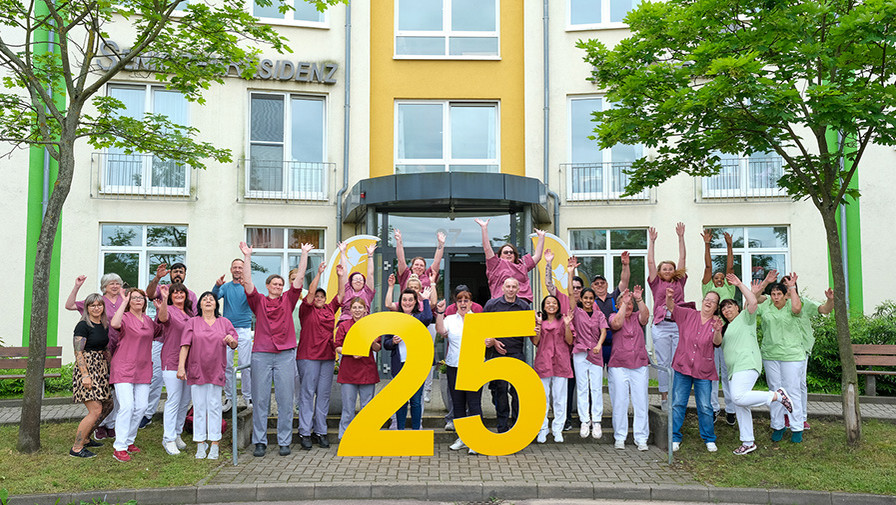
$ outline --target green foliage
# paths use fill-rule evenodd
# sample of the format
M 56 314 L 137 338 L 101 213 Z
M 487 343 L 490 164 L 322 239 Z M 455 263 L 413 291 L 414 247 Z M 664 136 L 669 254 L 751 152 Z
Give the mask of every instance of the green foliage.
M 70 392 L 72 388 L 72 379 L 74 363 L 69 363 L 60 368 L 50 369 L 46 369 L 46 373 L 61 373 L 61 377 L 45 378 L 45 393 L 51 393 Z M 19 397 L 23 396 L 25 379 L 4 379 L 0 381 L 0 398 Z M 24 375 L 25 370 L 5 370 L 4 373 L 8 373 L 12 375 L 20 374 Z

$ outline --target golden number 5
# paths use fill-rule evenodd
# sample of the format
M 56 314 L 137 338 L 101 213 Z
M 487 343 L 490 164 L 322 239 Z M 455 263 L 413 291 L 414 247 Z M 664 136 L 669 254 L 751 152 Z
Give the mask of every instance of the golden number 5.
M 407 348 L 407 357 L 400 373 L 361 410 L 347 428 L 338 447 L 338 456 L 432 456 L 434 452 L 434 432 L 430 430 L 381 430 L 383 425 L 423 384 L 432 366 L 434 351 L 431 336 L 424 325 L 413 316 L 396 312 L 380 312 L 366 316 L 353 325 L 346 336 L 342 351 L 344 356 L 369 354 L 371 345 L 378 336 L 388 333 L 400 336 Z
M 532 336 L 534 328 L 531 310 L 514 312 L 468 314 L 464 318 L 464 328 L 461 344 L 455 389 L 470 391 L 475 391 L 491 380 L 506 380 L 516 389 L 519 399 L 519 414 L 515 425 L 507 432 L 498 434 L 486 429 L 480 417 L 466 417 L 453 420 L 458 435 L 469 448 L 483 455 L 508 455 L 522 450 L 534 439 L 541 427 L 546 411 L 546 397 L 542 383 L 535 371 L 523 361 L 508 357 L 500 357 L 485 361 L 484 339 L 514 336 Z

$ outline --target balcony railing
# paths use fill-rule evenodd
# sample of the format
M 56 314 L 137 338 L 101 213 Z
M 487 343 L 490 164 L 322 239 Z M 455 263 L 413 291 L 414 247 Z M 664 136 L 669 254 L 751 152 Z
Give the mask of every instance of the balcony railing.
M 627 203 L 652 203 L 654 199 L 651 191 L 645 190 L 633 196 L 621 197 L 630 178 L 623 171 L 631 166 L 632 162 L 603 162 L 601 163 L 565 163 L 560 166 L 566 186 L 566 199 L 568 203 L 601 201 L 606 202 Z
M 325 202 L 329 200 L 329 189 L 332 185 L 331 178 L 335 172 L 335 163 L 320 162 L 277 161 L 243 159 L 240 163 L 244 188 L 242 194 L 245 201 L 273 201 L 298 202 L 302 201 Z
M 699 178 L 695 189 L 697 201 L 751 200 L 786 197 L 786 192 L 777 186 L 777 182 L 783 174 L 783 158 L 775 156 L 767 157 L 733 158 L 722 159 L 720 163 L 722 167 L 718 174 L 708 177 Z
M 91 155 L 91 197 L 103 199 L 155 199 L 178 198 L 195 200 L 195 188 L 191 187 L 193 171 L 183 163 L 175 160 L 163 160 L 153 155 L 145 154 L 125 154 L 96 152 Z

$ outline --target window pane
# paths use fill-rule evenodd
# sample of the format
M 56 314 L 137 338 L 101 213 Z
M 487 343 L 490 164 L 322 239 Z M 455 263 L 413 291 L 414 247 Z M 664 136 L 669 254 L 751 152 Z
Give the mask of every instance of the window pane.
M 610 247 L 615 250 L 647 249 L 647 235 L 646 230 L 639 229 L 633 230 L 610 230 Z
M 642 286 L 645 290 L 649 289 L 646 283 L 645 276 L 646 260 L 646 256 L 630 256 L 630 268 L 631 274 L 628 287 L 630 290 L 636 285 Z M 612 292 L 618 286 L 621 276 L 622 271 L 621 256 L 614 255 L 613 260 L 614 277 L 608 291 Z
M 189 125 L 188 116 L 188 107 L 186 99 L 179 92 L 162 89 L 153 89 L 153 113 L 166 115 L 172 123 L 183 126 Z
M 396 55 L 403 55 L 428 56 L 445 55 L 445 37 L 396 37 Z
M 282 142 L 284 138 L 283 125 L 284 103 L 282 96 L 272 95 L 263 95 L 253 94 L 251 98 L 251 116 L 250 137 L 252 141 Z
M 187 247 L 187 226 L 147 226 L 147 245 L 151 247 Z
M 607 246 L 606 230 L 588 229 L 581 229 L 577 230 L 571 230 L 571 248 L 574 250 L 605 250 Z
M 320 99 L 292 98 L 292 159 L 297 161 L 316 162 L 324 162 L 324 101 Z
M 318 267 L 323 261 L 323 256 L 316 254 L 310 254 L 308 258 L 308 264 L 303 281 L 303 289 L 308 289 L 317 272 Z M 288 258 L 288 272 L 298 267 L 301 255 L 297 254 L 290 254 Z M 326 289 L 326 286 L 320 285 L 321 288 Z M 288 275 L 286 278 L 288 283 Z
M 446 236 L 446 247 L 477 247 L 481 248 L 481 233 L 479 227 L 474 221 L 475 217 L 489 218 L 489 231 L 491 245 L 496 248 L 510 240 L 510 214 L 505 214 L 490 216 L 480 214 L 470 215 L 456 215 L 454 219 L 450 219 L 441 214 L 437 217 L 427 217 L 418 215 L 410 216 L 405 216 L 389 214 L 389 245 L 394 246 L 393 235 L 396 228 L 401 230 L 405 248 L 422 247 L 431 250 L 436 246 L 436 232 L 443 232 Z
M 752 267 L 752 280 L 760 280 L 764 279 L 768 272 L 773 269 L 777 270 L 779 273 L 779 278 L 786 270 L 785 255 L 783 254 L 757 255 L 753 254 L 751 263 Z
M 610 3 L 610 22 L 623 22 L 626 15 L 633 7 L 633 0 L 608 0 Z
M 579 99 L 570 101 L 570 106 L 571 163 L 599 163 L 603 161 L 601 151 L 596 141 L 586 138 L 594 133 L 595 124 L 592 120 L 591 112 L 601 110 L 601 98 Z
M 719 272 L 726 273 L 727 258 L 727 254 L 718 255 L 714 254 L 712 257 L 712 267 L 713 273 Z M 735 253 L 733 256 L 733 271 L 739 278 L 742 274 L 743 255 Z M 750 282 L 748 278 L 746 282 Z
M 291 228 L 287 230 L 288 236 L 288 248 L 293 249 L 301 249 L 301 245 L 304 243 L 311 243 L 314 249 L 322 249 L 322 230 L 304 229 Z
M 176 263 L 185 263 L 184 254 L 171 252 L 169 253 L 153 253 L 148 255 L 148 263 L 144 271 L 147 279 L 152 279 L 158 267 L 161 263 L 165 263 L 170 269 L 170 266 Z M 170 275 L 160 281 L 161 284 L 170 284 Z M 185 284 L 188 282 L 185 278 Z
M 442 104 L 400 104 L 398 111 L 398 159 L 441 159 L 443 155 L 442 140 L 443 135 L 442 128 L 442 114 L 443 108 Z
M 495 0 L 452 0 L 452 30 L 459 31 L 496 31 L 496 15 Z
M 273 18 L 278 19 L 284 19 L 284 14 L 280 12 L 278 8 L 279 3 L 275 1 L 270 4 L 266 6 L 262 6 L 254 2 L 253 3 L 253 15 L 257 17 Z
M 395 173 L 398 174 L 427 173 L 440 172 L 444 172 L 446 169 L 444 164 L 436 165 L 403 165 L 395 165 Z
M 315 6 L 304 0 L 296 0 L 294 7 L 293 18 L 297 20 L 315 22 L 324 22 L 324 13 L 318 11 Z
M 633 145 L 617 144 L 611 148 L 611 158 L 613 162 L 632 162 L 643 156 L 643 149 L 641 145 Z M 596 141 L 590 141 L 592 145 L 596 147 Z
M 142 226 L 106 224 L 108 225 L 102 225 L 102 246 L 141 246 L 143 242 L 142 231 Z
M 459 165 L 453 164 L 449 166 L 449 170 L 453 172 L 462 172 L 485 173 L 497 173 L 501 170 L 498 164 L 483 164 Z
M 572 25 L 583 24 L 596 24 L 601 22 L 601 6 L 599 0 L 569 0 L 570 14 L 570 20 Z
M 584 279 L 586 287 L 590 286 L 591 279 L 596 275 L 604 275 L 604 256 L 586 256 L 584 257 L 578 257 L 580 265 L 577 270 L 578 276 Z
M 749 247 L 754 248 L 775 248 L 779 247 L 784 248 L 788 247 L 787 227 L 753 227 L 747 228 L 747 232 L 749 239 Z
M 711 228 L 710 230 L 713 234 L 711 241 L 711 248 L 726 248 L 727 246 L 724 239 L 724 233 L 729 233 L 732 237 L 733 248 L 744 248 L 744 228 Z
M 281 255 L 254 254 L 252 257 L 252 281 L 255 286 L 257 291 L 262 295 L 267 296 L 268 292 L 265 281 L 269 275 L 276 274 L 283 275 L 287 272 L 281 272 Z
M 496 106 L 466 106 L 452 105 L 450 109 L 452 144 L 451 150 L 453 158 L 462 159 L 495 159 L 497 142 L 496 138 L 497 112 Z
M 139 253 L 106 253 L 104 256 L 103 274 L 112 273 L 118 274 L 122 279 L 126 287 L 137 287 L 139 280 Z
M 748 160 L 749 168 L 749 173 L 750 187 L 766 189 L 777 188 L 777 182 L 783 174 L 783 162 L 782 158 L 771 155 L 764 155 L 762 158 L 755 155 Z
M 498 37 L 452 37 L 449 42 L 449 54 L 455 56 L 489 56 L 498 54 Z
M 275 146 L 253 145 L 250 148 L 250 163 L 249 186 L 250 190 L 255 191 L 283 191 L 283 150 L 282 146 Z
M 247 229 L 247 244 L 253 248 L 284 248 L 284 228 L 253 228 L 251 227 Z
M 125 109 L 118 112 L 119 116 L 135 118 L 141 118 L 145 110 L 145 87 L 140 87 L 109 86 L 109 96 L 113 97 L 121 101 L 125 105 Z
M 186 165 L 175 160 L 163 160 L 153 155 L 151 163 L 151 186 L 162 188 L 184 188 L 186 185 Z
M 443 28 L 443 19 L 442 4 L 443 0 L 398 0 L 399 17 L 398 24 L 398 30 L 425 31 L 441 31 Z

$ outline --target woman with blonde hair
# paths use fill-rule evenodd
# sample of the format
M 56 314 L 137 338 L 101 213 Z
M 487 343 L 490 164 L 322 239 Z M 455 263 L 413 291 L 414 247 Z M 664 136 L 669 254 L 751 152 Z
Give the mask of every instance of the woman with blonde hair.
M 73 372 L 73 399 L 75 403 L 85 403 L 88 413 L 79 424 L 74 443 L 69 454 L 74 457 L 87 458 L 96 456 L 86 448 L 102 446 L 102 443 L 93 441 L 90 436 L 99 423 L 112 409 L 111 389 L 109 384 L 108 337 L 108 322 L 105 311 L 105 304 L 102 295 L 95 293 L 88 296 L 84 302 L 84 313 L 74 330 L 73 340 L 76 365 Z

